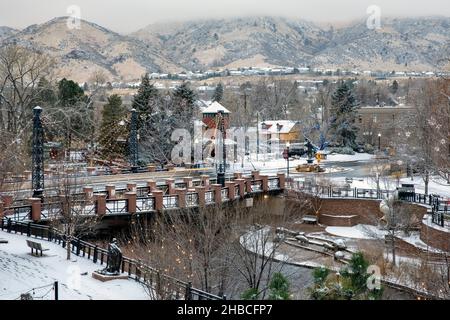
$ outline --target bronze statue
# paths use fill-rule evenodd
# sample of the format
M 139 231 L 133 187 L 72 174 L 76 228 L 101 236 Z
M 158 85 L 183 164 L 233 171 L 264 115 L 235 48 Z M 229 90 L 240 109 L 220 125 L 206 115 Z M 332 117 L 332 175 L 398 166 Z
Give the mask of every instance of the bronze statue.
M 102 274 L 115 275 L 119 275 L 120 273 L 121 266 L 122 260 L 122 253 L 120 249 L 117 244 L 117 241 L 114 237 L 112 241 L 109 245 L 108 250 L 107 263 L 107 267 L 101 271 Z

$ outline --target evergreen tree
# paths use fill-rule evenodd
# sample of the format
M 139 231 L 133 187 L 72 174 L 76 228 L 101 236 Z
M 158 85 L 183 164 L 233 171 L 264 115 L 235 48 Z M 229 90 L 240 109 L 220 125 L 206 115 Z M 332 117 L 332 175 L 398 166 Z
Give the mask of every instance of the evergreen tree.
M 148 73 L 146 73 L 141 79 L 141 83 L 138 90 L 137 94 L 133 97 L 132 108 L 136 109 L 139 115 L 139 120 L 138 127 L 141 128 L 145 125 L 151 116 L 154 111 L 156 107 L 158 96 L 158 92 L 154 85 L 150 81 Z
M 332 117 L 330 131 L 335 141 L 344 147 L 356 148 L 356 143 L 357 128 L 355 125 L 358 105 L 348 84 L 343 81 L 336 90 L 332 97 Z
M 37 86 L 38 92 L 37 105 L 46 106 L 50 105 L 52 106 L 56 103 L 57 99 L 57 95 L 51 83 L 44 77 L 41 77 L 39 81 Z
M 224 91 L 222 83 L 220 83 L 216 86 L 212 99 L 213 101 L 220 102 L 222 100 Z
M 382 298 L 383 288 L 377 289 L 368 289 L 367 282 L 370 276 L 367 272 L 369 265 L 369 263 L 361 252 L 357 252 L 352 255 L 349 265 L 344 268 L 337 274 L 331 274 L 329 270 L 323 267 L 315 269 L 313 273 L 314 279 L 314 286 L 309 289 L 312 299 L 317 300 L 353 300 L 368 299 L 372 300 Z
M 274 273 L 272 277 L 272 279 L 269 285 L 269 292 L 270 290 L 269 299 L 272 300 L 289 300 L 290 298 L 289 286 L 290 287 L 288 280 L 280 273 Z
M 80 101 L 86 100 L 86 96 L 84 94 L 84 90 L 75 82 L 71 80 L 66 80 L 68 79 L 64 78 L 58 83 L 59 93 L 58 95 L 60 102 L 63 107 L 68 107 L 76 105 Z
M 173 117 L 176 118 L 176 122 L 177 128 L 185 128 L 191 131 L 193 127 L 192 124 L 194 113 L 194 106 L 196 99 L 196 95 L 187 82 L 183 82 L 182 84 L 175 89 L 172 96 Z
M 126 115 L 127 113 L 125 108 L 122 104 L 122 98 L 118 95 L 114 94 L 109 97 L 106 105 L 104 105 L 102 112 L 102 121 L 100 131 L 100 137 L 99 141 L 102 156 L 110 160 L 116 157 L 124 156 L 126 149 L 126 143 L 128 135 L 128 130 L 125 121 Z

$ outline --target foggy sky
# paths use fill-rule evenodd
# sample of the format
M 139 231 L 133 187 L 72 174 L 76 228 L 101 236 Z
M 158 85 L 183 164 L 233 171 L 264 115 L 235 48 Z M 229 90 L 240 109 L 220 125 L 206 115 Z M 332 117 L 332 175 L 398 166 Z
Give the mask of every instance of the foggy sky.
M 450 16 L 450 1 L 446 0 L 309 0 L 163 0 L 156 1 L 152 0 L 0 0 L 0 26 L 4 25 L 16 28 L 22 28 L 35 23 L 42 23 L 55 17 L 68 15 L 67 8 L 71 5 L 78 5 L 81 10 L 81 18 L 96 23 L 120 33 L 127 33 L 135 31 L 152 23 L 170 21 L 182 21 L 196 19 L 266 15 L 281 16 L 305 19 L 320 22 L 340 22 L 367 18 L 366 10 L 369 5 L 378 5 L 381 9 L 382 16 L 424 16 L 437 15 Z

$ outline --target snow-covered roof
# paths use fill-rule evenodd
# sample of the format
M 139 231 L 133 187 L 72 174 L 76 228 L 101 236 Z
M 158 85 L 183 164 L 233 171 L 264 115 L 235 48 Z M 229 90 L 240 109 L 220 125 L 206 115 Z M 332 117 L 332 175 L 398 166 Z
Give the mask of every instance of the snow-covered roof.
M 227 114 L 231 113 L 231 112 L 219 103 L 215 101 L 216 102 L 214 102 L 206 108 L 204 109 L 202 113 L 205 114 L 217 113 L 221 112 Z
M 267 121 L 261 122 L 258 124 L 259 128 L 263 134 L 280 133 L 287 133 L 291 132 L 293 128 L 297 123 L 296 121 L 286 120 L 277 120 L 275 121 Z M 262 125 L 265 124 L 265 126 Z

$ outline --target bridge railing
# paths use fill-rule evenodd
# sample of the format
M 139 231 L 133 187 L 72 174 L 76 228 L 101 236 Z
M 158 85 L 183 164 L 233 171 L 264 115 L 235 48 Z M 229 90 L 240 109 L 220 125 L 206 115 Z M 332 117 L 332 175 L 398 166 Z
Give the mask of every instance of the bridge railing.
M 179 208 L 179 199 L 178 195 L 169 195 L 163 197 L 163 208 L 166 209 L 170 209 Z
M 199 202 L 199 198 L 198 193 L 190 193 L 186 194 L 186 207 L 193 207 L 198 206 Z
M 205 202 L 206 204 L 210 204 L 215 202 L 215 192 L 214 190 L 210 190 L 205 192 Z
M 276 190 L 280 188 L 279 178 L 269 178 L 268 181 L 268 189 L 271 190 Z
M 251 184 L 252 188 L 251 192 L 255 193 L 259 192 L 263 192 L 263 188 L 262 184 L 263 184 L 262 180 L 253 180 Z
M 191 283 L 180 280 L 165 274 L 140 261 L 123 256 L 121 268 L 122 273 L 128 274 L 128 277 L 146 285 L 149 286 L 158 292 L 164 292 L 163 296 L 169 299 L 202 300 L 224 300 L 225 296 L 222 297 L 193 287 Z M 7 232 L 25 235 L 56 243 L 64 248 L 67 246 L 67 237 L 61 232 L 55 228 L 31 223 L 25 223 L 4 218 L 0 220 L 0 229 Z M 70 241 L 71 245 L 71 251 L 78 256 L 86 258 L 97 264 L 102 265 L 107 264 L 108 250 L 75 237 Z
M 32 208 L 31 205 L 21 205 L 23 206 L 18 206 L 10 207 L 5 209 L 4 213 L 6 217 L 12 217 L 14 220 L 19 221 L 24 221 L 31 220 L 31 212 Z
M 146 212 L 155 211 L 155 201 L 154 197 L 138 197 L 136 200 L 136 206 L 137 212 Z
M 225 202 L 230 200 L 229 197 L 229 189 L 227 186 L 226 188 L 222 188 L 221 191 L 221 196 L 222 202 Z
M 127 200 L 123 199 L 107 199 L 106 202 L 106 210 L 107 214 L 116 214 L 127 213 Z

